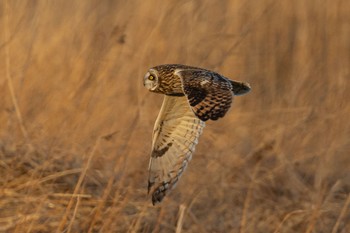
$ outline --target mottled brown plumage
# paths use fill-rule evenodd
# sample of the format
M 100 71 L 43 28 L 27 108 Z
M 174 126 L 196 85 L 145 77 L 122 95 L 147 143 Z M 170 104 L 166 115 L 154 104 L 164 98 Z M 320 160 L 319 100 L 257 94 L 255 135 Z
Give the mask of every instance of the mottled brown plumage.
M 152 150 L 149 168 L 149 174 L 148 191 L 152 193 L 152 203 L 161 202 L 164 197 L 176 184 L 186 167 L 191 158 L 203 129 L 207 120 L 216 120 L 224 116 L 232 104 L 233 96 L 247 94 L 250 90 L 250 86 L 246 83 L 231 80 L 215 72 L 200 68 L 177 64 L 155 66 L 149 70 L 144 77 L 144 86 L 152 92 L 165 94 L 163 104 L 154 127 L 153 136 Z

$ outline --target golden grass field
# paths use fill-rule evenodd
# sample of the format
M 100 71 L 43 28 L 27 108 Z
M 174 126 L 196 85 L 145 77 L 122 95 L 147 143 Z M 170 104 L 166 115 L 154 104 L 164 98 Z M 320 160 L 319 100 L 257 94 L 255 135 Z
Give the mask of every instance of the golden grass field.
M 0 232 L 228 232 L 251 233 L 264 232 L 350 233 L 350 10 L 350 0 L 245 1 L 241 0 L 214 1 L 186 0 L 175 1 L 147 0 L 30 1 L 2 0 L 0 4 L 0 89 Z M 250 94 L 235 99 L 234 105 L 225 117 L 216 122 L 208 122 L 192 160 L 177 186 L 159 205 L 153 206 L 147 193 L 148 163 L 151 147 L 152 130 L 163 96 L 148 92 L 142 85 L 143 77 L 149 67 L 166 63 L 180 63 L 211 69 L 233 79 L 249 82 L 253 88 Z

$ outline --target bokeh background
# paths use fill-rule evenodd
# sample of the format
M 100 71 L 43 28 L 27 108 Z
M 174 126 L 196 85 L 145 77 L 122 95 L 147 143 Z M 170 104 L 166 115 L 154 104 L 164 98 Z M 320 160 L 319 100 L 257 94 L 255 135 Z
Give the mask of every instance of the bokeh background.
M 242 1 L 181 0 L 177 1 L 142 0 L 31 1 L 1 0 L 0 8 L 0 232 L 277 232 L 350 232 L 350 90 L 350 0 Z M 147 193 L 147 172 L 153 126 L 162 101 L 162 96 L 148 92 L 142 85 L 143 76 L 149 67 L 167 63 L 180 63 L 211 69 L 233 79 L 249 82 L 253 88 L 250 94 L 235 99 L 233 107 L 225 117 L 216 122 L 208 122 L 192 160 L 176 188 L 158 206 L 153 206 Z

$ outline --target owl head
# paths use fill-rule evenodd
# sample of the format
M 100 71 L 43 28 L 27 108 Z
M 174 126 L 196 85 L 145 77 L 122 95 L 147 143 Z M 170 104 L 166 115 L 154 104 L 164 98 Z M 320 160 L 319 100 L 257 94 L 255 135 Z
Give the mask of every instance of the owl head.
M 160 83 L 159 76 L 158 72 L 155 69 L 151 69 L 145 74 L 143 83 L 146 88 L 150 91 L 154 91 L 159 87 Z

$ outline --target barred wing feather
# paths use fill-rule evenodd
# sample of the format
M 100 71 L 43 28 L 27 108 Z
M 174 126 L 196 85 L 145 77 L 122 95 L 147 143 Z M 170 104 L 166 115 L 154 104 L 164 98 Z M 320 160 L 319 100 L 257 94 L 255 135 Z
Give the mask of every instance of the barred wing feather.
M 149 171 L 148 192 L 152 192 L 152 203 L 154 204 L 161 201 L 164 197 L 176 184 L 186 167 L 191 158 L 197 144 L 200 135 L 205 124 L 202 120 L 198 119 L 191 109 L 186 96 L 179 97 L 169 96 L 165 96 L 163 102 L 162 106 L 154 127 L 153 136 L 152 151 L 149 166 Z

